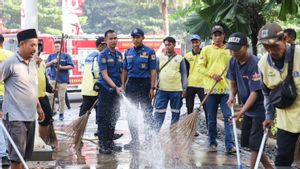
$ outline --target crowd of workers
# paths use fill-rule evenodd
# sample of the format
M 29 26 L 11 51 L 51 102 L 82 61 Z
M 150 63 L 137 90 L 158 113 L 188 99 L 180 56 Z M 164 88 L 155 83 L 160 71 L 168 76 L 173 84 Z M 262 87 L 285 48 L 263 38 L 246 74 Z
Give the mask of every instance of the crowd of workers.
M 135 28 L 131 33 L 133 47 L 128 49 L 123 56 L 116 48 L 118 37 L 114 30 L 107 30 L 104 35 L 96 40 L 95 50 L 86 57 L 82 87 L 83 100 L 80 109 L 79 116 L 84 115 L 97 101 L 96 112 L 96 123 L 98 127 L 96 134 L 99 138 L 99 153 L 110 154 L 116 151 L 121 151 L 122 147 L 115 145 L 113 140 L 120 138 L 123 134 L 116 134 L 115 129 L 117 121 L 120 115 L 120 99 L 123 94 L 137 106 L 142 108 L 146 131 L 145 136 L 145 143 L 151 139 L 150 129 L 158 133 L 164 121 L 168 104 L 171 108 L 171 125 L 179 121 L 183 98 L 186 98 L 187 114 L 193 113 L 196 93 L 201 101 L 208 95 L 207 99 L 203 107 L 208 131 L 208 152 L 217 152 L 217 114 L 219 105 L 224 118 L 225 152 L 229 154 L 236 153 L 235 144 L 233 136 L 232 118 L 243 119 L 242 125 L 241 146 L 250 148 L 251 152 L 250 167 L 253 169 L 265 128 L 270 128 L 277 115 L 277 153 L 275 161 L 275 166 L 291 166 L 293 162 L 296 143 L 299 137 L 300 129 L 300 97 L 296 96 L 300 94 L 300 47 L 295 45 L 296 33 L 291 29 L 283 30 L 277 23 L 268 23 L 261 28 L 258 35 L 258 41 L 268 53 L 260 59 L 248 51 L 249 45 L 247 38 L 243 33 L 237 32 L 230 35 L 227 41 L 223 27 L 216 24 L 211 31 L 212 44 L 201 48 L 201 39 L 199 35 L 191 35 L 189 39 L 193 49 L 183 56 L 175 52 L 176 39 L 170 36 L 164 38 L 165 52 L 160 56 L 156 56 L 155 51 L 143 44 L 144 34 L 143 29 Z M 53 120 L 53 98 L 57 93 L 59 100 L 59 119 L 64 120 L 65 95 L 69 76 L 69 70 L 74 67 L 70 55 L 59 52 L 61 43 L 55 42 L 56 52 L 48 57 L 46 62 L 40 59 L 37 54 L 39 43 L 34 28 L 17 33 L 19 51 L 14 54 L 0 48 L 0 79 L 2 83 L 0 87 L 0 101 L 3 105 L 1 116 L 5 125 L 24 158 L 29 159 L 33 151 L 36 114 L 41 125 L 49 125 Z M 11 144 L 6 148 L 4 136 L 0 128 L 0 156 L 4 165 L 11 163 L 11 168 L 22 168 L 22 164 Z M 127 119 L 132 141 L 124 145 L 124 149 L 137 149 L 140 145 L 136 112 L 128 112 L 132 117 Z M 231 108 L 236 102 L 237 95 L 242 104 L 242 108 L 232 117 Z M 264 168 L 273 168 L 265 154 L 260 158 Z M 0 45 L 5 38 L 0 37 Z M 45 92 L 48 92 L 49 100 Z

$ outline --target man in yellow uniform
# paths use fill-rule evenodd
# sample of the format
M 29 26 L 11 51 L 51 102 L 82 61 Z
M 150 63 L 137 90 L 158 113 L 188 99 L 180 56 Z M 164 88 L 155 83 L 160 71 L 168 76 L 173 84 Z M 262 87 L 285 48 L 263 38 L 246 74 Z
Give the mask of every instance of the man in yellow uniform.
M 208 98 L 206 102 L 206 109 L 208 117 L 208 124 L 209 146 L 209 152 L 217 152 L 217 143 L 216 139 L 217 133 L 217 128 L 216 124 L 217 112 L 219 105 L 220 105 L 224 118 L 225 138 L 225 146 L 227 154 L 231 154 L 235 152 L 235 146 L 233 138 L 233 128 L 229 121 L 231 114 L 230 108 L 228 107 L 227 102 L 229 95 L 229 82 L 226 78 L 225 72 L 221 77 L 221 74 L 228 64 L 231 57 L 229 49 L 225 49 L 224 43 L 225 41 L 225 35 L 224 31 L 222 27 L 217 25 L 212 28 L 212 38 L 213 44 L 204 47 L 200 53 L 200 57 L 199 64 L 201 65 L 200 72 L 204 75 L 203 84 L 207 93 L 217 81 L 217 84 L 212 92 Z
M 195 95 L 197 94 L 199 99 L 202 101 L 205 98 L 204 89 L 202 86 L 203 77 L 199 70 L 200 67 L 198 63 L 200 56 L 201 49 L 200 47 L 201 43 L 201 39 L 199 35 L 195 34 L 190 37 L 190 41 L 192 46 L 192 51 L 186 53 L 184 57 L 186 62 L 188 75 L 188 83 L 186 101 L 187 113 L 189 114 L 193 112 Z M 203 105 L 205 114 L 206 124 L 207 122 L 207 114 L 205 110 L 205 105 Z M 196 131 L 195 136 L 197 136 L 200 134 Z
M 96 46 L 97 50 L 95 50 L 86 57 L 84 65 L 83 79 L 82 84 L 82 89 L 81 93 L 83 98 L 82 103 L 80 107 L 79 116 L 81 116 L 85 114 L 92 106 L 94 102 L 98 99 L 98 92 L 94 90 L 93 89 L 94 84 L 95 84 L 99 77 L 99 71 L 97 59 L 101 51 L 106 48 L 106 45 L 104 41 L 104 37 L 99 37 L 96 41 Z
M 292 46 L 287 45 L 282 28 L 277 23 L 268 23 L 260 29 L 258 37 L 259 42 L 263 44 L 268 53 L 268 55 L 262 57 L 259 62 L 258 65 L 261 72 L 262 87 L 264 96 L 264 102 L 266 110 L 266 119 L 263 124 L 264 128 L 271 127 L 276 113 L 277 117 L 277 147 L 278 147 L 275 161 L 275 165 L 279 167 L 289 167 L 293 163 L 294 157 L 295 146 L 300 133 L 300 60 L 300 48 L 298 45 Z M 290 105 L 285 105 L 290 99 L 286 98 L 281 102 L 276 102 L 274 92 L 282 83 L 284 81 L 288 84 L 288 88 L 292 88 L 292 80 L 285 81 L 287 76 L 289 76 L 293 79 L 296 89 L 290 91 L 288 90 L 283 93 L 288 92 L 293 95 L 297 94 L 295 100 L 291 99 Z M 280 92 L 278 101 L 284 97 Z M 292 67 L 288 66 L 292 64 Z
M 177 55 L 174 49 L 176 44 L 176 40 L 172 37 L 167 37 L 162 41 L 166 47 L 166 52 L 163 56 L 159 56 L 157 69 L 161 71 L 158 73 L 159 80 L 158 91 L 157 91 L 155 107 L 154 122 L 155 123 L 154 127 L 157 132 L 159 131 L 163 123 L 165 116 L 168 103 L 170 100 L 171 113 L 172 111 L 171 125 L 178 121 L 180 116 L 180 110 L 182 106 L 182 99 L 186 94 L 187 82 L 187 78 L 186 67 L 183 56 Z
M 0 128 L 0 157 L 2 160 L 2 166 L 9 166 L 10 164 L 10 162 L 8 158 L 7 150 L 7 146 L 3 131 Z M 3 49 L 4 38 L 2 34 L 0 34 L 0 64 L 6 59 L 11 56 L 13 55 L 13 53 L 7 50 Z M 0 114 L 0 119 L 2 119 L 3 112 L 2 111 L 2 107 L 4 92 L 4 82 L 0 82 Z

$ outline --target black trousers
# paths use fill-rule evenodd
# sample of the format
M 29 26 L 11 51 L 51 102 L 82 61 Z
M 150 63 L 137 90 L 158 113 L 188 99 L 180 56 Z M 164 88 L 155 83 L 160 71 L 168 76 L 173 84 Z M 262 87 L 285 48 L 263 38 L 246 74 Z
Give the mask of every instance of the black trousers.
M 89 96 L 83 95 L 82 98 L 83 96 L 81 107 L 80 105 L 80 109 L 79 116 L 80 116 L 84 115 L 92 106 L 98 98 L 98 96 Z M 96 112 L 97 112 L 97 106 L 94 107 Z M 96 122 L 97 120 L 97 115 L 96 117 Z
M 52 121 L 52 111 L 51 106 L 49 101 L 49 97 L 48 99 L 47 95 L 44 97 L 39 97 L 39 101 L 42 108 L 44 112 L 45 116 L 45 120 L 43 122 L 39 123 L 40 125 L 44 126 L 48 126 Z
M 201 102 L 202 102 L 205 96 L 206 96 L 204 92 L 204 89 L 202 88 L 192 87 L 188 87 L 187 90 L 186 102 L 187 112 L 189 114 L 193 112 L 194 108 L 194 102 L 196 94 L 197 94 Z M 205 112 L 206 126 L 207 124 L 207 120 L 208 122 L 207 117 L 206 106 L 207 105 L 203 104 L 204 114 Z
M 150 134 L 148 129 L 151 129 L 153 126 L 153 108 L 149 94 L 151 86 L 151 83 L 150 78 L 129 78 L 125 91 L 126 93 L 126 97 L 133 103 L 138 107 L 139 103 L 141 105 L 141 109 L 144 111 L 143 118 L 144 116 L 144 121 L 146 125 L 146 129 L 145 134 L 147 138 Z M 138 132 L 138 126 L 136 126 L 137 119 L 138 115 L 134 114 L 137 112 L 128 112 L 128 117 L 129 115 L 128 122 L 129 128 L 131 135 L 131 137 L 133 141 L 137 141 L 139 133 Z
M 97 111 L 97 115 L 98 133 L 98 137 L 100 138 L 104 141 L 112 141 L 115 130 L 115 127 L 118 119 L 120 115 L 120 96 L 115 92 L 117 91 L 109 91 L 103 88 L 101 88 L 99 95 L 99 99 Z
M 280 129 L 278 129 L 277 134 L 277 147 L 278 145 L 277 154 L 275 160 L 275 166 L 291 166 L 294 160 L 294 154 L 296 143 L 298 139 L 299 135 L 299 133 L 293 133 Z

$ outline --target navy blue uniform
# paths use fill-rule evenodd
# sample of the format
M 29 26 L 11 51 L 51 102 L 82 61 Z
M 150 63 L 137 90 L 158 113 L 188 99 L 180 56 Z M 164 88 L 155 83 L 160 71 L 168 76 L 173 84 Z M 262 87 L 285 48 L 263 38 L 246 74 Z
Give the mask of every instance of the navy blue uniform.
M 241 65 L 237 59 L 231 58 L 229 65 L 229 68 L 227 74 L 228 79 L 236 82 L 238 91 L 238 95 L 244 105 L 252 92 L 257 92 L 257 98 L 255 102 L 251 108 L 245 112 L 243 119 L 241 139 L 241 147 L 247 147 L 254 151 L 258 152 L 263 135 L 263 128 L 262 124 L 265 119 L 265 115 L 264 100 L 261 88 L 260 79 L 257 63 L 258 63 L 258 59 L 256 56 L 252 55 L 245 63 Z
M 117 86 L 121 87 L 121 76 L 123 60 L 122 59 L 122 55 L 118 50 L 114 53 L 107 48 L 101 52 L 98 57 L 98 61 L 100 72 L 100 76 L 98 82 L 100 85 L 100 89 L 98 107 L 97 113 L 98 135 L 103 141 L 112 141 L 113 135 L 114 135 L 115 127 L 117 120 L 120 114 L 120 109 L 119 96 L 116 92 L 103 78 L 101 71 L 107 70 L 108 75 L 113 81 Z
M 124 62 L 123 67 L 128 73 L 128 82 L 125 89 L 126 95 L 130 100 L 138 106 L 140 102 L 142 110 L 146 113 L 144 114 L 145 122 L 150 125 L 152 124 L 153 118 L 152 114 L 153 108 L 151 103 L 151 99 L 149 98 L 149 94 L 151 87 L 151 83 L 150 74 L 151 70 L 156 70 L 156 58 L 155 51 L 148 47 L 144 45 L 140 47 L 134 47 L 127 50 L 125 54 Z M 134 126 L 133 123 L 136 119 L 132 118 L 132 119 L 128 121 L 132 139 L 134 141 L 138 141 L 138 133 L 137 126 Z M 136 113 L 134 112 L 127 112 L 130 113 Z

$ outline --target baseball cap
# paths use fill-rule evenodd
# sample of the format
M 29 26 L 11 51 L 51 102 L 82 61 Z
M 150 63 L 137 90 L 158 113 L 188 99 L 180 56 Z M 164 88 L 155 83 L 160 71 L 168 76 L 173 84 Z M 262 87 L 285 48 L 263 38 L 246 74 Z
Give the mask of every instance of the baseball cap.
M 215 32 L 219 32 L 224 33 L 224 31 L 223 27 L 219 25 L 215 25 L 212 29 L 211 33 L 214 34 Z
M 132 30 L 131 35 L 132 36 L 144 36 L 144 31 L 143 30 L 139 28 L 136 28 Z
M 194 34 L 190 36 L 190 41 L 195 40 L 201 40 L 200 36 L 196 34 Z
M 96 43 L 96 47 L 97 47 L 101 44 L 105 44 L 104 40 L 106 39 L 102 36 L 101 36 L 97 38 Z
M 236 32 L 236 33 L 231 34 L 227 42 L 226 47 L 227 49 L 234 50 L 240 50 L 242 46 L 246 45 L 248 44 L 247 39 L 247 38 L 244 34 L 240 32 Z
M 281 27 L 276 23 L 268 23 L 262 27 L 259 31 L 258 35 L 258 39 L 259 43 L 266 44 L 274 44 L 280 37 L 280 35 L 283 35 L 283 31 Z

